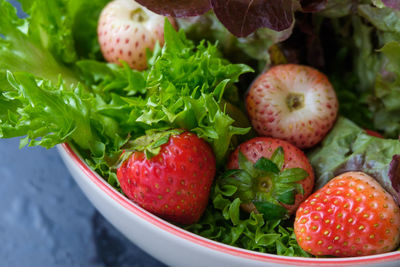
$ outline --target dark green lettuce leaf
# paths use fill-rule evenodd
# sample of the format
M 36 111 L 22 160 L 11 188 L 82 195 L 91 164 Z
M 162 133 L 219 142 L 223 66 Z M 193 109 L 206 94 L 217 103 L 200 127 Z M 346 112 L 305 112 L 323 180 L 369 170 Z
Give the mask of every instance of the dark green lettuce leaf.
M 381 13 L 388 12 L 395 12 L 394 8 L 395 9 L 399 10 L 400 2 L 396 0 L 366 0 L 362 1 L 348 0 L 327 0 L 324 4 L 320 10 L 319 14 L 331 18 L 337 18 L 346 16 L 357 13 L 356 12 L 361 6 L 363 10 L 364 9 L 383 9 L 379 10 L 372 11 L 375 12 Z M 377 20 L 379 16 L 377 13 L 377 15 L 373 15 L 374 19 Z
M 357 87 L 358 92 L 366 92 L 370 91 L 373 87 L 378 73 L 382 65 L 381 59 L 379 54 L 375 50 L 376 48 L 372 40 L 374 28 L 362 22 L 362 20 L 358 17 L 353 17 L 352 21 L 354 32 L 353 36 L 354 48 L 354 71 L 358 78 L 359 85 Z
M 316 177 L 315 183 L 316 189 L 320 188 L 333 178 L 338 175 L 347 171 L 362 171 L 374 177 L 388 192 L 394 196 L 395 200 L 399 203 L 399 187 L 400 173 L 397 168 L 400 154 L 400 141 L 395 139 L 386 139 L 370 136 L 362 129 L 348 119 L 340 117 L 334 127 L 324 140 L 321 145 L 309 153 L 308 157 L 314 169 Z
M 399 22 L 400 12 L 387 7 L 378 1 L 366 1 L 362 2 L 352 3 L 351 14 L 346 17 L 331 19 L 330 23 L 334 29 L 335 37 L 331 38 L 338 48 L 330 53 L 336 56 L 327 56 L 330 64 L 328 74 L 336 90 L 340 104 L 340 113 L 365 128 L 378 130 L 387 137 L 398 138 L 400 131 L 400 120 L 397 115 L 399 111 L 398 96 L 399 98 L 398 79 L 395 68 L 387 69 L 391 62 L 395 60 L 400 50 L 396 49 L 390 44 L 400 40 Z M 391 51 L 389 56 L 380 48 L 391 45 Z M 325 15 L 324 11 L 318 15 Z M 332 42 L 324 44 L 329 46 Z M 333 1 L 328 1 L 328 5 Z
M 395 74 L 400 75 L 400 40 L 396 41 L 394 41 L 386 43 L 385 46 L 380 49 L 380 51 L 384 54 L 387 59 L 386 65 L 386 69 L 390 72 Z
M 356 30 L 364 28 L 364 33 L 357 36 L 363 36 L 363 39 L 358 40 L 360 57 L 356 58 L 357 73 L 365 95 L 368 95 L 367 102 L 372 113 L 373 124 L 374 128 L 383 132 L 387 137 L 396 138 L 400 135 L 400 119 L 398 115 L 400 111 L 400 104 L 398 100 L 400 95 L 400 74 L 398 60 L 400 52 L 399 44 L 400 36 L 400 12 L 384 6 L 377 5 L 375 6 L 363 4 L 358 6 L 358 13 L 366 20 L 374 26 L 372 27 L 360 22 L 358 23 L 359 27 L 354 27 Z
M 97 38 L 97 25 L 99 16 L 102 9 L 110 0 L 92 0 L 88 1 L 74 0 L 64 0 L 68 11 L 68 14 L 72 21 L 71 26 L 72 35 L 75 45 L 75 49 L 79 59 L 87 58 L 91 59 L 102 60 L 103 58 Z
M 339 100 L 339 113 L 365 128 L 374 129 L 373 119 L 373 115 L 368 102 L 370 96 L 373 89 L 376 77 L 382 63 L 378 52 L 374 50 L 378 48 L 372 41 L 373 28 L 369 25 L 365 24 L 358 16 L 349 16 L 344 18 L 324 19 L 326 24 L 324 24 L 320 31 L 321 42 L 324 50 L 325 66 L 326 70 L 324 71 L 328 76 L 330 81 L 334 87 Z
M 270 62 L 269 48 L 273 45 L 287 39 L 292 33 L 294 22 L 288 29 L 279 32 L 266 28 L 260 28 L 248 37 L 242 38 L 237 37 L 227 30 L 222 23 L 218 20 L 213 12 L 209 12 L 203 15 L 193 18 L 188 18 L 178 19 L 179 27 L 184 30 L 190 39 L 199 41 L 203 39 L 206 39 L 213 43 L 218 41 L 218 46 L 225 57 L 234 62 L 254 63 L 253 61 L 258 61 L 259 69 L 264 69 L 266 64 Z
M 385 66 L 378 75 L 375 84 L 374 96 L 371 99 L 371 106 L 374 111 L 374 127 L 386 133 L 385 134 L 394 138 L 400 136 L 400 119 L 398 115 L 400 112 L 400 66 L 399 62 L 400 54 L 400 42 L 389 42 L 380 50 L 385 57 Z

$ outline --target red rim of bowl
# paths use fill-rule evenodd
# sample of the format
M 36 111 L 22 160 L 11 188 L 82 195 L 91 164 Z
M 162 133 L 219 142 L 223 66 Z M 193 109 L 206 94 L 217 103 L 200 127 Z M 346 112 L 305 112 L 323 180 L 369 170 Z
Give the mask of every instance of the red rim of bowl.
M 174 226 L 167 222 L 145 211 L 111 187 L 108 183 L 87 166 L 81 158 L 69 144 L 65 143 L 61 145 L 67 154 L 79 167 L 92 182 L 97 186 L 106 194 L 125 208 L 147 222 L 156 226 L 178 237 L 194 243 L 195 244 L 221 252 L 240 257 L 253 260 L 283 264 L 310 265 L 319 265 L 356 264 L 367 264 L 380 263 L 390 261 L 400 260 L 400 252 L 393 252 L 377 255 L 360 257 L 346 258 L 313 258 L 287 257 L 264 253 L 254 252 L 247 250 L 234 247 L 221 243 L 196 235 L 178 227 Z

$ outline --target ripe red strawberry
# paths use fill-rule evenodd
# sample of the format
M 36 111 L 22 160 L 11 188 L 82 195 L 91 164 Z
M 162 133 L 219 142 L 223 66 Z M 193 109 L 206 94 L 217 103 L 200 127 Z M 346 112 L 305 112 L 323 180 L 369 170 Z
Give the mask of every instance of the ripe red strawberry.
M 149 159 L 144 152 L 134 152 L 124 157 L 130 156 L 118 169 L 117 176 L 122 190 L 128 198 L 152 213 L 172 222 L 183 224 L 191 224 L 197 222 L 206 208 L 209 198 L 209 194 L 216 169 L 216 161 L 211 147 L 203 140 L 198 137 L 194 134 L 187 132 L 182 133 L 162 134 L 149 141 L 153 136 L 147 136 L 139 140 L 135 143 L 144 148 L 143 143 L 148 144 L 147 147 L 154 150 L 154 143 L 160 144 L 160 139 L 166 142 L 159 147 L 156 155 Z
M 282 140 L 264 137 L 257 137 L 239 145 L 237 149 L 233 152 L 227 166 L 230 170 L 241 169 L 241 172 L 227 172 L 226 176 L 219 180 L 223 184 L 232 184 L 238 186 L 238 190 L 235 197 L 239 197 L 245 205 L 241 207 L 249 211 L 255 210 L 269 217 L 273 216 L 268 209 L 281 210 L 287 215 L 293 213 L 303 200 L 307 198 L 312 191 L 314 183 L 314 175 L 313 170 L 307 158 L 301 150 L 289 143 Z
M 322 188 L 309 197 L 306 201 L 302 203 L 297 211 L 294 227 L 295 235 L 300 246 L 306 251 L 314 255 L 357 256 L 377 254 L 392 251 L 398 246 L 400 239 L 400 217 L 399 208 L 391 197 L 379 184 L 376 180 L 362 172 L 347 172 L 333 179 Z
M 338 103 L 335 91 L 325 75 L 318 71 L 310 67 L 292 64 L 274 66 L 266 72 L 260 75 L 251 86 L 246 99 L 247 110 L 253 126 L 258 133 L 263 136 L 269 136 L 286 140 L 300 148 L 308 148 L 313 146 L 320 142 L 333 125 L 337 115 L 338 109 Z
M 146 54 L 146 49 L 153 49 L 157 40 L 161 46 L 164 44 L 164 17 L 154 13 L 132 0 L 114 0 L 106 5 L 102 11 L 99 19 L 97 33 L 100 47 L 104 57 L 107 61 L 119 64 L 119 60 L 123 60 L 127 62 L 131 68 L 139 70 L 146 69 L 147 65 Z M 174 20 L 169 18 L 171 23 L 174 25 Z

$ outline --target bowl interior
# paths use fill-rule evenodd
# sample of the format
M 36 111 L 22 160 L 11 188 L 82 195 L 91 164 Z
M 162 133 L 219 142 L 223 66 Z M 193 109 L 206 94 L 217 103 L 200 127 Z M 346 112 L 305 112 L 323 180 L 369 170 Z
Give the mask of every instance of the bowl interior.
M 128 199 L 116 190 L 88 166 L 80 156 L 72 145 L 65 143 L 60 146 L 63 151 L 94 185 L 101 189 L 102 192 L 110 197 L 125 209 L 155 227 L 171 233 L 177 238 L 183 239 L 185 241 L 199 245 L 205 248 L 225 254 L 261 262 L 270 262 L 280 264 L 307 265 L 314 265 L 318 264 L 329 265 L 356 265 L 378 264 L 384 262 L 394 262 L 400 260 L 400 251 L 370 256 L 343 258 L 309 258 L 281 256 L 272 254 L 256 252 L 231 246 L 208 239 L 192 233 L 174 225 L 146 211 Z

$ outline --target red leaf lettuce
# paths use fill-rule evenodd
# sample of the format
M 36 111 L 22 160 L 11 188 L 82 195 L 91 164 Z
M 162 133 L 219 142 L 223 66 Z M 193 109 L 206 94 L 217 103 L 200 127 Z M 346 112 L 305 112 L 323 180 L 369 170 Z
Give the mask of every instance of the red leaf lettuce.
M 312 12 L 321 10 L 325 6 L 326 0 L 237 0 L 196 0 L 192 1 L 178 0 L 165 0 L 161 2 L 156 0 L 136 0 L 141 4 L 156 13 L 168 16 L 181 17 L 195 16 L 203 14 L 212 8 L 219 20 L 223 23 L 225 27 L 235 35 L 239 37 L 244 37 L 249 35 L 259 28 L 265 27 L 277 31 L 282 31 L 289 28 L 293 23 L 294 11 L 299 10 L 306 12 Z

